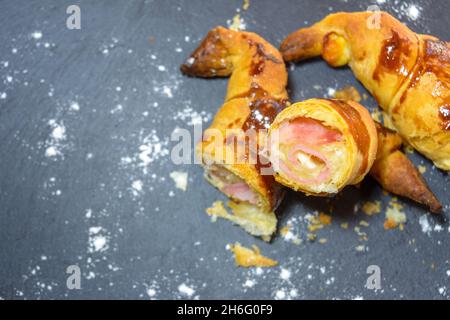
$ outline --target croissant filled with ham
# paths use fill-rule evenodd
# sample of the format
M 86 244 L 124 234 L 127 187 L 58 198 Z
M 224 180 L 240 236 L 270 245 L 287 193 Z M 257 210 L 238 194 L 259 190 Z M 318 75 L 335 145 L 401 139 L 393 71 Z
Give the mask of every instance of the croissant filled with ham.
M 433 212 L 439 212 L 442 206 L 429 188 L 419 172 L 413 164 L 401 150 L 402 138 L 395 132 L 372 120 L 365 108 L 356 102 L 332 99 L 311 99 L 290 106 L 280 113 L 274 121 L 269 131 L 269 147 L 268 155 L 272 163 L 276 180 L 286 186 L 310 195 L 333 195 L 346 186 L 359 183 L 368 173 L 379 182 L 384 189 L 395 194 L 406 197 L 426 206 Z
M 353 101 L 318 99 L 313 99 L 296 103 L 282 111 L 276 118 L 269 131 L 269 156 L 275 172 L 276 180 L 293 189 L 311 195 L 326 195 L 335 194 L 348 185 L 358 184 L 370 170 L 375 160 L 378 144 L 378 139 L 375 125 L 368 111 L 358 103 Z
M 259 141 L 265 138 L 265 132 L 279 111 L 285 107 L 288 97 L 286 89 L 287 81 L 287 72 L 279 51 L 262 38 L 254 33 L 235 31 L 221 27 L 217 27 L 209 32 L 205 39 L 180 68 L 185 75 L 204 77 L 230 77 L 225 101 L 217 113 L 210 127 L 204 132 L 202 141 L 197 144 L 196 152 L 202 160 L 206 179 L 226 195 L 234 201 L 230 205 L 234 214 L 226 217 L 240 225 L 251 234 L 263 237 L 266 241 L 276 230 L 277 221 L 274 211 L 281 198 L 281 189 L 272 176 L 261 174 L 261 170 L 264 165 L 258 155 Z M 250 131 L 255 133 L 252 141 L 256 141 L 251 148 L 243 143 L 242 135 Z
M 394 126 L 405 140 L 417 150 L 433 161 L 436 166 L 444 170 L 450 171 L 450 44 L 431 36 L 416 34 L 389 14 L 382 12 L 333 13 L 321 21 L 308 28 L 301 29 L 288 36 L 281 45 L 281 51 L 285 61 L 299 61 L 321 55 L 333 67 L 349 65 L 356 77 L 374 96 L 380 105 L 392 119 Z

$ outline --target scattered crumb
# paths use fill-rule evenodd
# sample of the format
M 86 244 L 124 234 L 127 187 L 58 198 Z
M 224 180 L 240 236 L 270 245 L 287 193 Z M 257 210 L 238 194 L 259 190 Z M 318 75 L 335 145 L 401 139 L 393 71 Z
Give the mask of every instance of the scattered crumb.
M 281 228 L 279 233 L 283 238 L 286 241 L 291 242 L 297 245 L 300 245 L 302 242 L 298 235 L 293 232 L 293 224 L 294 220 L 296 221 L 295 217 L 294 219 L 290 219 L 285 226 Z
M 407 219 L 405 213 L 402 211 L 403 207 L 398 201 L 397 198 L 393 197 L 389 203 L 389 207 L 386 210 L 386 219 L 384 224 L 384 228 L 387 230 L 389 229 L 393 229 L 399 226 L 400 226 L 401 231 L 403 229 L 402 224 L 406 223 Z
M 215 201 L 212 206 L 206 209 L 206 213 L 210 216 L 211 216 L 212 221 L 215 222 L 217 219 L 217 217 L 227 218 L 230 215 L 225 208 L 223 202 L 221 201 Z
M 244 0 L 242 8 L 243 10 L 247 10 L 249 8 L 250 4 L 250 0 Z
M 317 235 L 312 233 L 308 233 L 307 236 L 307 240 L 311 242 L 314 242 L 316 240 L 317 236 Z
M 246 267 L 246 268 L 251 267 L 270 267 L 277 266 L 278 262 L 269 258 L 262 256 L 259 249 L 256 245 L 253 245 L 251 249 L 242 246 L 238 243 L 235 243 L 235 245 L 230 246 L 231 250 L 235 256 L 235 261 L 237 266 Z
M 311 214 L 305 216 L 306 221 L 307 219 L 308 225 L 308 229 L 310 232 L 314 232 L 320 229 L 325 228 L 323 227 L 331 224 L 331 216 L 326 214 L 322 212 L 318 213 L 316 211 L 316 213 L 311 215 Z
M 229 29 L 237 31 L 246 29 L 246 25 L 244 21 L 241 17 L 240 14 L 236 14 L 231 21 L 227 21 L 227 22 Z
M 362 219 L 359 223 L 360 225 L 364 227 L 368 227 L 369 225 L 369 223 L 367 221 L 363 220 Z
M 368 236 L 366 232 L 361 231 L 361 228 L 359 226 L 355 226 L 354 229 L 355 233 L 359 236 L 360 241 L 368 241 Z
M 427 170 L 426 166 L 422 165 L 418 165 L 418 169 L 421 174 L 424 174 Z
M 361 101 L 361 97 L 360 94 L 356 88 L 352 86 L 347 86 L 343 88 L 343 89 L 335 91 L 334 94 L 334 98 L 339 99 L 346 100 L 350 100 L 354 101 L 359 102 Z
M 363 212 L 367 215 L 370 216 L 377 214 L 381 212 L 381 202 L 377 200 L 377 201 L 372 202 L 370 201 L 365 202 L 362 207 Z
M 342 229 L 348 229 L 349 227 L 349 223 L 341 223 L 340 226 Z

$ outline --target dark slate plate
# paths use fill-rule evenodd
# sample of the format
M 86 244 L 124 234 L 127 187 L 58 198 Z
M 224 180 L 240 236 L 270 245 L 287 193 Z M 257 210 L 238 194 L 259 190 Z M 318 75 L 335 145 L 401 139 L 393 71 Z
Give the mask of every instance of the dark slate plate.
M 223 100 L 227 80 L 186 79 L 178 71 L 178 66 L 198 44 L 209 29 L 220 24 L 225 25 L 242 7 L 242 1 L 76 1 L 81 9 L 81 30 L 66 29 L 66 5 L 59 1 L 21 1 L 1 2 L 0 63 L 0 151 L 0 298 L 6 298 L 313 298 L 345 299 L 358 298 L 424 298 L 445 299 L 450 297 L 449 226 L 445 218 L 432 217 L 421 207 L 400 198 L 408 219 L 404 231 L 383 229 L 384 213 L 391 200 L 370 178 L 358 189 L 349 187 L 335 200 L 324 201 L 289 192 L 281 208 L 280 227 L 294 221 L 294 233 L 306 239 L 305 215 L 334 208 L 332 225 L 318 232 L 318 237 L 329 240 L 325 244 L 306 242 L 297 246 L 279 236 L 268 245 L 223 220 L 212 224 L 204 211 L 215 199 L 225 199 L 202 178 L 202 169 L 196 165 L 177 166 L 170 161 L 171 134 L 176 127 L 193 130 L 189 124 L 200 119 L 207 125 Z M 252 0 L 248 10 L 240 12 L 248 30 L 255 31 L 277 46 L 287 34 L 332 12 L 364 10 L 374 1 L 322 1 Z M 324 62 L 317 60 L 290 68 L 290 90 L 293 101 L 327 95 L 328 89 L 352 85 L 364 92 L 348 69 L 332 70 Z M 449 1 L 409 1 L 380 0 L 380 7 L 394 14 L 416 31 L 450 39 Z M 226 245 L 237 241 L 247 246 L 257 244 L 265 255 L 278 259 L 280 266 L 267 270 L 248 270 L 236 268 Z M 445 217 L 449 212 L 449 177 L 420 155 L 412 154 L 414 162 L 427 168 L 424 176 L 445 206 Z M 375 291 L 365 288 L 368 265 L 378 265 L 381 271 L 381 290 Z M 81 272 L 81 289 L 69 290 L 66 284 L 69 265 L 77 265 Z M 173 170 L 189 173 L 189 186 L 186 192 L 177 189 L 169 175 Z M 368 218 L 359 208 L 364 202 L 382 200 L 382 213 Z M 370 225 L 360 229 L 368 234 L 368 241 L 361 241 L 353 228 L 365 219 Z M 370 98 L 363 103 L 369 108 L 375 108 L 375 102 Z M 347 231 L 339 226 L 344 222 L 350 223 Z

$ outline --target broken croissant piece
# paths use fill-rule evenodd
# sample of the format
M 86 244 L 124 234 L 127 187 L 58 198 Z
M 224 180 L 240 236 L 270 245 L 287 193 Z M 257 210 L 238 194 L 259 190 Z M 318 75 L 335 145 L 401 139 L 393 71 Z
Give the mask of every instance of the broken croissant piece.
M 395 132 L 382 126 L 382 125 L 376 122 L 378 134 L 378 150 L 376 159 L 370 172 L 371 176 L 377 180 L 382 186 L 386 190 L 395 194 L 406 197 L 417 202 L 429 207 L 432 212 L 437 213 L 441 210 L 442 206 L 439 201 L 428 187 L 421 175 L 414 165 L 401 150 L 402 144 L 402 138 Z
M 239 148 L 242 133 L 250 130 L 266 132 L 277 113 L 285 107 L 288 97 L 286 89 L 287 81 L 287 71 L 279 51 L 262 38 L 254 33 L 234 31 L 221 27 L 216 27 L 210 31 L 204 40 L 180 68 L 185 75 L 203 77 L 230 77 L 225 101 L 215 117 L 211 126 L 203 134 L 202 140 L 196 147 L 196 153 L 202 160 L 207 180 L 235 202 L 231 206 L 238 218 L 232 220 L 253 235 L 260 236 L 267 241 L 276 231 L 277 220 L 274 211 L 281 198 L 281 188 L 275 181 L 272 175 L 261 175 L 260 170 L 263 165 L 258 155 L 258 140 L 265 138 L 263 133 L 258 134 L 254 150 L 249 148 Z
M 368 111 L 357 102 L 332 99 L 312 99 L 296 103 L 287 108 L 277 116 L 269 131 L 269 155 L 275 174 L 275 179 L 282 184 L 310 195 L 326 195 L 335 194 L 348 185 L 358 184 L 370 170 L 375 159 L 377 151 L 377 133 L 375 125 Z
M 254 244 L 251 249 L 242 246 L 238 243 L 235 243 L 235 245 L 232 245 L 230 249 L 234 253 L 235 257 L 235 262 L 237 266 L 248 268 L 251 267 L 270 267 L 277 266 L 278 262 L 262 255 L 259 248 Z
M 321 55 L 333 67 L 349 65 L 356 77 L 373 95 L 384 110 L 392 119 L 394 126 L 403 138 L 417 150 L 433 161 L 436 166 L 444 170 L 450 171 L 450 44 L 431 36 L 416 34 L 389 14 L 382 12 L 356 12 L 331 14 L 311 27 L 298 30 L 287 37 L 280 47 L 285 61 L 299 61 Z

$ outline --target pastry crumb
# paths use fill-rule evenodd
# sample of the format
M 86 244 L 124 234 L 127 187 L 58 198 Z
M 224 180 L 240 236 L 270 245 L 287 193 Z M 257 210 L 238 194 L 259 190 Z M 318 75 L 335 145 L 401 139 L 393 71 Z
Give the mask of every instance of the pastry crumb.
M 362 219 L 359 223 L 360 225 L 364 227 L 368 227 L 369 225 L 369 223 L 367 221 L 363 220 Z
M 422 165 L 418 165 L 418 169 L 421 174 L 424 174 L 427 170 L 427 168 L 426 167 Z
M 362 207 L 363 212 L 367 215 L 370 216 L 381 212 L 381 201 L 377 201 L 379 200 L 373 202 L 369 201 L 365 202 Z
M 308 222 L 308 227 L 307 227 L 310 232 L 314 232 L 320 229 L 324 228 L 324 226 L 330 225 L 332 220 L 331 216 L 322 212 L 312 215 L 308 215 L 305 217 Z
M 308 233 L 307 236 L 307 240 L 311 242 L 314 242 L 316 240 L 317 236 L 317 235 L 312 233 Z
M 357 89 L 355 87 L 351 86 L 347 86 L 343 88 L 343 89 L 335 91 L 334 96 L 334 98 L 339 99 L 346 100 L 350 100 L 358 102 L 362 101 L 361 100 L 361 96 Z
M 394 229 L 398 227 L 399 227 L 400 230 L 403 230 L 403 224 L 406 223 L 407 219 L 406 218 L 406 214 L 402 211 L 403 207 L 398 201 L 397 198 L 393 197 L 389 203 L 389 207 L 386 210 L 386 219 L 384 225 L 384 229 L 388 230 L 390 229 Z
M 212 221 L 215 222 L 217 219 L 217 217 L 227 218 L 229 214 L 225 208 L 222 201 L 215 201 L 212 206 L 206 209 L 206 213 L 210 216 Z
M 349 227 L 349 223 L 341 223 L 340 226 L 342 229 L 348 229 Z
M 247 29 L 246 28 L 246 25 L 244 21 L 241 17 L 240 14 L 236 14 L 231 21 L 228 21 L 228 25 L 230 30 L 238 31 Z
M 230 245 L 230 250 L 234 253 L 235 257 L 235 262 L 237 266 L 248 268 L 251 267 L 270 267 L 277 266 L 278 262 L 265 256 L 261 255 L 260 250 L 256 245 L 253 245 L 251 249 L 241 246 L 240 243 L 235 243 L 234 245 Z

